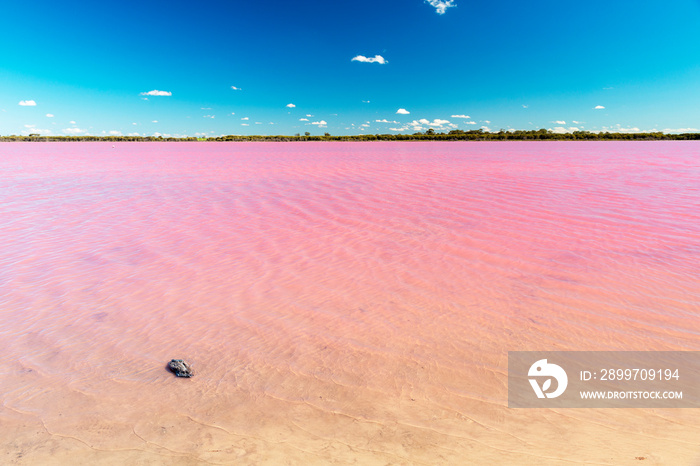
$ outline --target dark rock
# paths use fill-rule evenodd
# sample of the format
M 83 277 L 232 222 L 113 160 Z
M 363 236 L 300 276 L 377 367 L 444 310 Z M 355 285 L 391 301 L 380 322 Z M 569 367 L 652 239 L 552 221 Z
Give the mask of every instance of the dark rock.
M 188 363 L 181 359 L 172 359 L 168 365 L 169 369 L 178 377 L 193 377 L 194 373 L 192 369 Z

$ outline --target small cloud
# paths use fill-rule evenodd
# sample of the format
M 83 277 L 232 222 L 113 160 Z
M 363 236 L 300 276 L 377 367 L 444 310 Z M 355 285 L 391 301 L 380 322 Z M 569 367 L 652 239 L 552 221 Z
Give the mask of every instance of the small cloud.
M 199 109 L 204 110 L 210 110 L 213 108 L 207 107 L 202 107 Z
M 63 129 L 63 132 L 67 134 L 76 135 L 87 132 L 85 130 L 78 128 L 65 128 L 67 129 Z
M 22 131 L 23 136 L 24 135 L 35 134 L 39 134 L 43 136 L 50 135 L 52 135 L 52 131 L 50 129 L 46 129 L 36 128 L 35 125 L 25 125 L 28 129 Z
M 459 118 L 466 119 L 470 119 L 471 117 L 467 115 L 451 115 L 452 118 Z
M 243 90 L 240 88 L 235 86 L 231 86 L 231 89 L 234 90 Z
M 241 126 L 248 126 L 250 125 L 246 123 L 242 123 Z
M 573 120 L 572 122 L 575 124 L 583 124 L 584 122 Z
M 490 128 L 489 128 L 486 126 L 481 126 L 481 129 L 487 132 L 491 132 Z
M 294 108 L 297 106 L 292 103 L 290 103 L 286 105 L 286 107 L 290 108 Z
M 527 109 L 529 106 L 530 105 L 522 105 L 522 108 Z
M 77 123 L 75 121 L 70 121 L 69 123 L 74 125 Z
M 446 9 L 450 7 L 455 7 L 454 0 L 425 0 L 425 2 L 430 4 L 432 7 L 436 8 L 436 12 L 441 15 L 445 13 Z
M 242 120 L 249 120 L 249 117 L 244 117 L 242 118 L 240 119 Z
M 415 120 L 409 124 L 416 129 L 421 128 L 425 126 L 430 127 L 435 127 L 440 128 L 445 125 L 456 126 L 454 125 L 450 125 L 450 122 L 448 120 L 436 119 L 431 122 L 430 120 L 426 119 L 421 119 L 419 120 Z
M 53 114 L 46 114 L 46 117 L 51 118 L 55 117 L 54 116 Z
M 403 108 L 399 108 L 396 112 L 396 114 L 399 114 L 406 115 L 410 114 L 410 112 Z
M 324 120 L 322 120 L 317 122 L 313 122 L 310 124 L 316 125 L 323 126 L 327 125 L 327 122 Z
M 605 107 L 600 105 L 599 105 L 595 107 L 593 108 L 595 109 L 605 109 Z
M 152 91 L 144 92 L 140 93 L 140 95 L 157 96 L 171 96 L 173 92 L 156 90 L 150 90 Z
M 375 120 L 375 122 L 380 123 L 388 123 L 397 124 L 400 122 L 394 121 L 390 121 L 388 120 L 385 119 L 381 120 Z
M 310 118 L 314 116 L 315 115 L 308 114 L 305 116 Z
M 36 125 L 26 124 L 23 126 L 26 128 L 34 128 L 35 126 Z
M 464 122 L 464 124 L 472 125 L 476 125 L 477 123 L 474 121 L 467 121 L 469 122 Z
M 670 129 L 668 128 L 663 130 L 664 133 L 685 133 L 700 132 L 700 129 L 694 128 L 682 128 Z
M 108 132 L 110 133 L 108 134 L 115 136 L 120 136 L 122 135 L 121 131 L 117 131 L 113 130 Z
M 215 115 L 205 115 L 202 117 L 206 118 L 210 118 L 214 119 L 215 117 Z
M 561 125 L 565 125 L 567 123 L 564 121 L 558 120 L 560 121 L 554 121 L 555 124 Z
M 158 123 L 158 120 L 153 120 L 152 123 Z
M 23 100 L 19 102 L 18 105 L 23 106 L 35 106 L 37 105 L 35 101 L 33 100 Z
M 133 122 L 132 125 L 137 125 L 137 123 L 135 122 Z
M 231 115 L 235 115 L 235 112 L 232 112 Z
M 375 55 L 375 57 L 367 57 L 360 55 L 357 56 L 351 59 L 351 61 L 355 61 L 369 63 L 374 63 L 385 64 L 389 62 L 383 58 L 383 57 L 379 55 Z
M 367 103 L 367 104 L 371 102 L 368 100 L 364 101 L 366 100 L 362 100 L 362 103 Z
M 300 118 L 299 121 L 310 121 L 306 118 Z

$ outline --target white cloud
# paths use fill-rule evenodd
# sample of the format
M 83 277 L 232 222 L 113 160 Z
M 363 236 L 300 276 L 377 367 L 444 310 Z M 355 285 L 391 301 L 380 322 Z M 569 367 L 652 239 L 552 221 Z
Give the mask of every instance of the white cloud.
M 389 130 L 398 132 L 405 131 L 408 129 L 404 127 L 402 128 L 389 128 Z
M 53 114 L 46 114 L 46 117 L 51 118 L 55 117 L 54 116 Z
M 310 118 L 314 116 L 315 115 L 308 114 L 305 116 Z
M 34 128 L 35 126 L 36 125 L 25 124 L 24 127 L 27 128 Z
M 108 134 L 116 136 L 120 136 L 122 135 L 121 131 L 117 131 L 113 130 L 108 132 L 110 133 Z
M 401 114 L 406 115 L 410 114 L 410 112 L 403 108 L 399 108 L 396 112 L 396 114 Z
M 391 121 L 384 119 L 382 120 L 375 120 L 375 122 L 380 123 L 388 123 L 397 124 L 400 122 L 396 121 Z
M 250 126 L 250 125 L 246 123 L 243 123 L 240 125 L 245 126 Z
M 464 124 L 473 125 L 478 124 L 474 121 L 467 121 L 469 122 L 464 122 Z
M 599 105 L 595 107 L 593 108 L 595 109 L 605 109 L 605 107 L 600 105 Z
M 486 126 L 483 126 L 480 128 L 487 132 L 491 132 L 491 129 Z
M 290 103 L 286 105 L 286 107 L 290 108 L 294 108 L 297 106 L 292 103 Z
M 310 121 L 306 118 L 300 118 L 299 121 Z
M 234 90 L 243 90 L 240 88 L 235 86 L 231 86 L 231 89 Z
M 153 120 L 152 123 L 158 123 L 158 120 Z
M 700 132 L 700 129 L 694 128 L 678 128 L 674 129 L 664 129 L 663 132 L 666 133 L 683 133 Z
M 199 109 L 204 110 L 210 110 L 213 108 L 209 107 L 202 107 Z
M 327 125 L 327 122 L 324 120 L 322 120 L 317 122 L 313 122 L 310 124 L 316 125 L 323 126 Z
M 522 105 L 523 108 L 527 109 L 529 106 L 530 105 Z
M 575 124 L 580 124 L 584 123 L 584 122 L 573 120 L 572 122 Z
M 235 112 L 232 112 L 231 115 L 235 115 Z
M 370 103 L 370 102 L 368 99 L 367 101 L 363 100 L 362 99 L 362 103 Z
M 552 132 L 556 134 L 562 134 L 575 132 L 581 130 L 577 127 L 571 127 L 567 128 L 559 126 L 557 127 L 548 129 Z
M 35 106 L 37 105 L 35 101 L 33 100 L 23 100 L 19 102 L 18 105 L 23 106 Z
M 376 63 L 385 64 L 389 62 L 383 58 L 383 57 L 379 55 L 375 55 L 375 57 L 367 57 L 360 55 L 357 56 L 351 59 L 351 61 L 355 61 L 369 63 Z
M 152 91 L 144 92 L 140 93 L 140 95 L 159 96 L 171 96 L 173 92 L 156 90 L 150 90 Z
M 432 7 L 436 8 L 436 12 L 441 15 L 445 13 L 446 9 L 450 7 L 455 7 L 454 0 L 425 0 L 425 2 L 430 4 Z
M 249 117 L 244 117 L 242 118 L 240 119 L 242 120 L 249 120 Z
M 567 123 L 564 121 L 558 120 L 560 121 L 554 121 L 555 124 L 561 125 L 565 125 Z
M 75 121 L 70 121 L 69 123 L 74 125 L 77 123 Z
M 210 118 L 214 119 L 215 117 L 215 115 L 205 115 L 202 117 L 206 118 Z
M 78 128 L 65 128 L 67 129 L 63 129 L 63 132 L 67 134 L 76 135 L 87 132 L 85 130 Z
M 451 115 L 452 118 L 459 118 L 466 119 L 470 119 L 471 117 L 467 115 Z
M 49 129 L 45 129 L 35 128 L 34 125 L 25 125 L 30 129 L 22 130 L 22 134 L 25 135 L 34 134 L 38 134 L 44 136 L 48 135 L 52 135 L 52 131 Z

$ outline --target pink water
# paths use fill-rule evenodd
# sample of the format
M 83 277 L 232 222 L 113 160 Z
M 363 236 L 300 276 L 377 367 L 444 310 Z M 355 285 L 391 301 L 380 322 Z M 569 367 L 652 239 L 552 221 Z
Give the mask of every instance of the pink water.
M 516 142 L 504 143 L 116 143 L 3 143 L 0 153 L 0 463 L 17 464 L 349 464 L 641 464 L 700 464 L 700 420 L 693 410 L 515 410 L 507 408 L 507 352 L 517 350 L 700 350 L 700 144 L 692 142 Z M 191 379 L 178 379 L 164 369 L 171 358 L 186 358 L 198 373 Z

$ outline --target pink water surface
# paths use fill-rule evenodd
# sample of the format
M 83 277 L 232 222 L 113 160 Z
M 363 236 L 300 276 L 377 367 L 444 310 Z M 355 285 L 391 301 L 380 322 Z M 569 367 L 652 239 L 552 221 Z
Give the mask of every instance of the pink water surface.
M 441 464 L 559 464 L 563 461 L 621 464 L 638 456 L 671 465 L 700 459 L 700 421 L 688 410 L 508 410 L 506 383 L 508 350 L 700 350 L 700 144 L 693 142 L 383 143 L 116 143 L 3 143 L 0 155 L 0 463 L 133 464 L 140 461 L 167 464 L 275 464 L 288 463 Z M 193 379 L 177 379 L 164 368 L 171 358 L 187 358 L 198 373 Z

